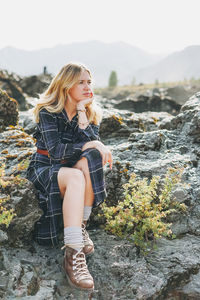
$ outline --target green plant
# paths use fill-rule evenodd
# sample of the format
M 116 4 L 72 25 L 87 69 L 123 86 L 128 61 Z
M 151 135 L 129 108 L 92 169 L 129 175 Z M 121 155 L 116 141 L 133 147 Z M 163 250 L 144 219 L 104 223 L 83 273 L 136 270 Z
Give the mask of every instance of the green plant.
M 5 173 L 5 163 L 2 163 L 0 167 L 0 192 L 2 192 L 2 194 L 0 197 L 0 225 L 4 224 L 7 228 L 15 215 L 16 217 L 16 215 L 13 210 L 9 208 L 9 204 L 10 196 L 8 195 L 4 195 L 7 189 L 14 185 L 15 187 L 17 186 L 22 187 L 26 181 L 26 179 L 25 178 L 21 178 L 20 174 L 19 174 L 15 176 L 13 174 L 10 176 L 6 176 Z M 28 162 L 29 161 L 25 160 L 20 163 L 19 163 L 17 167 L 18 171 L 21 171 L 25 169 L 27 165 Z
M 161 180 L 160 176 L 153 176 L 149 183 L 147 178 L 145 178 L 138 180 L 135 173 L 131 174 L 128 183 L 123 185 L 125 197 L 123 201 L 119 201 L 118 205 L 110 207 L 104 203 L 102 206 L 103 215 L 106 219 L 105 229 L 111 233 L 122 238 L 126 238 L 131 241 L 140 249 L 144 252 L 151 246 L 155 246 L 155 240 L 163 236 L 175 238 L 171 230 L 171 223 L 168 222 L 167 218 L 170 214 L 186 210 L 186 205 L 182 203 L 178 203 L 171 197 L 171 193 L 176 184 L 178 184 L 181 180 L 183 169 L 173 168 L 169 168 L 163 180 Z
M 109 87 L 112 87 L 110 88 L 116 87 L 118 82 L 117 75 L 116 71 L 112 71 L 109 78 Z
M 10 198 L 11 197 L 8 196 L 0 198 L 0 225 L 3 224 L 7 226 L 5 227 L 8 227 L 11 221 L 16 214 L 13 211 L 13 209 L 9 209 L 4 206 L 6 203 Z

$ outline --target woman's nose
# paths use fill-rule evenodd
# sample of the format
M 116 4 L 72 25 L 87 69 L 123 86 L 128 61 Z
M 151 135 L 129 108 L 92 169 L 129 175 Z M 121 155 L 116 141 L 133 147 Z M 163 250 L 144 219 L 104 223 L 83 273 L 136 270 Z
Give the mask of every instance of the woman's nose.
M 85 83 L 84 87 L 85 88 L 83 89 L 90 90 L 90 87 L 88 83 Z

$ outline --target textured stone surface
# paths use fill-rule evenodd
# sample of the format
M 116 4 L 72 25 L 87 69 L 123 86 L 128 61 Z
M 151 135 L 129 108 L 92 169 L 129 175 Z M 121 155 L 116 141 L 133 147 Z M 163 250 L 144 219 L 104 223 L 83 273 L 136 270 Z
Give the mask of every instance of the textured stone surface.
M 101 230 L 92 230 L 90 235 L 95 242 L 95 250 L 94 255 L 88 258 L 88 267 L 95 281 L 95 288 L 91 299 L 97 300 L 112 299 L 166 299 L 171 290 L 181 283 L 188 282 L 189 277 L 199 269 L 200 263 L 200 251 L 199 246 L 200 238 L 190 235 L 185 235 L 183 238 L 170 241 L 163 239 L 158 242 L 157 246 L 158 248 L 150 253 L 145 257 L 137 255 L 135 247 L 131 244 L 107 234 Z M 88 293 L 71 288 L 61 270 L 61 266 L 63 258 L 63 254 L 59 247 L 55 249 L 47 249 L 32 243 L 28 249 L 15 249 L 9 248 L 1 250 L 0 260 L 1 262 L 1 269 L 0 292 L 4 299 L 17 299 L 18 296 L 26 299 L 89 299 Z
M 199 121 L 200 103 L 199 93 L 186 102 L 177 116 L 172 116 L 166 113 L 149 112 L 138 114 L 127 111 L 119 111 L 115 110 L 106 112 L 100 131 L 102 139 L 112 150 L 114 161 L 112 172 L 108 167 L 104 167 L 108 194 L 107 202 L 114 205 L 123 197 L 123 190 L 122 185 L 126 183 L 131 173 L 135 172 L 139 177 L 146 177 L 151 179 L 153 175 L 164 176 L 168 167 L 184 167 L 182 182 L 186 186 L 178 185 L 172 194 L 178 201 L 187 205 L 187 212 L 183 214 L 177 214 L 171 217 L 173 231 L 178 237 L 173 240 L 160 239 L 157 244 L 158 249 L 150 252 L 147 256 L 139 256 L 134 245 L 107 234 L 102 229 L 94 230 L 100 224 L 104 221 L 97 218 L 97 209 L 91 220 L 91 236 L 95 244 L 95 254 L 88 258 L 88 266 L 95 280 L 95 291 L 90 295 L 70 288 L 61 270 L 63 255 L 60 246 L 54 249 L 40 247 L 27 237 L 32 228 L 35 218 L 30 218 L 28 222 L 19 219 L 19 225 L 13 236 L 11 232 L 3 230 L 8 236 L 8 242 L 5 235 L 1 233 L 3 245 L 0 256 L 0 296 L 5 299 L 55 299 L 91 299 L 95 300 L 114 299 L 146 300 L 151 299 L 198 299 L 200 292 L 198 283 L 200 264 L 200 167 L 199 163 L 200 155 L 199 145 L 200 139 Z M 24 157 L 30 157 L 27 152 L 34 152 L 33 140 L 26 133 L 22 136 L 21 129 L 11 129 L 0 134 L 2 159 L 7 164 L 6 175 L 10 176 L 13 172 L 13 167 Z M 26 216 L 31 216 L 31 211 L 35 210 L 34 217 L 40 214 L 36 206 L 30 206 L 29 199 L 34 197 L 34 190 L 26 184 L 25 187 L 1 191 L 5 193 L 10 191 L 11 199 L 19 208 L 24 204 L 27 209 Z M 25 140 L 23 147 L 16 148 L 17 141 Z M 24 175 L 24 171 L 15 170 L 14 174 Z M 27 189 L 33 192 L 26 200 Z M 25 236 L 20 235 L 22 223 Z M 9 158 L 12 153 L 21 155 Z M 7 247 L 13 243 L 17 248 Z M 14 228 L 11 222 L 10 230 Z
M 22 89 L 19 83 L 21 79 L 18 75 L 14 73 L 10 73 L 5 70 L 0 70 L 0 89 L 4 90 L 8 93 L 9 97 L 16 99 L 18 103 L 19 109 L 20 110 L 27 110 L 28 108 L 28 106 Z
M 9 97 L 7 93 L 1 89 L 0 90 L 0 127 L 1 127 L 5 128 L 6 126 L 13 125 L 13 126 L 17 124 L 18 120 L 18 107 L 17 103 L 15 99 Z

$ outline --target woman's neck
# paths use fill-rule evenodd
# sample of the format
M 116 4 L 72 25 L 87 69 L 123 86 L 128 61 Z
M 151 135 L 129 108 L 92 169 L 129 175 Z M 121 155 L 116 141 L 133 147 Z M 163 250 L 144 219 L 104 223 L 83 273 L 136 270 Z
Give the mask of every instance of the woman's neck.
M 71 119 L 74 117 L 72 116 L 75 116 L 77 112 L 76 105 L 77 104 L 72 103 L 68 103 L 68 101 L 65 105 L 65 107 L 64 107 L 66 112 L 67 112 L 68 117 Z

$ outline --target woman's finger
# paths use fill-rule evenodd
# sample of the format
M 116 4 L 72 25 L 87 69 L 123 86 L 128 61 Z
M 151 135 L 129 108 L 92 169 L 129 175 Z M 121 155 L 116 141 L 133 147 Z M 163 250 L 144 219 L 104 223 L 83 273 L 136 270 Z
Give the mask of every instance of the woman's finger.
M 105 153 L 103 152 L 101 152 L 102 158 L 102 164 L 104 167 L 105 163 Z
M 113 161 L 112 155 L 110 151 L 109 154 L 109 156 L 108 160 L 110 168 L 111 169 L 112 169 Z

